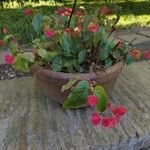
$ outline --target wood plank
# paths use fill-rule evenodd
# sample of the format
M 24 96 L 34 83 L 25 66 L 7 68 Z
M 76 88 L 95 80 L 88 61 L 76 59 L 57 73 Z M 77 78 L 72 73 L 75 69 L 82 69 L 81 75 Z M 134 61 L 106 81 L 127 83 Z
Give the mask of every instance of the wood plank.
M 127 114 L 122 120 L 116 128 L 110 130 L 100 127 L 102 126 L 93 127 L 89 122 L 92 109 L 88 108 L 75 110 L 65 110 L 60 105 L 49 100 L 42 95 L 40 93 L 35 81 L 32 77 L 0 81 L 0 150 L 71 150 L 86 150 L 117 149 L 122 150 L 146 148 L 150 146 L 150 75 L 150 62 L 146 61 L 133 64 L 129 66 L 126 66 L 122 74 L 121 74 L 111 95 L 112 101 L 118 104 L 125 105 L 128 110 Z

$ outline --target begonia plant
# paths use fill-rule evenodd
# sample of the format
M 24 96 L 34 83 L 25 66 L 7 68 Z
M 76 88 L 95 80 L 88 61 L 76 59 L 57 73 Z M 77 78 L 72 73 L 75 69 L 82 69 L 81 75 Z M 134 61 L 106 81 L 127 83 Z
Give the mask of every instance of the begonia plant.
M 81 73 L 96 72 L 100 70 L 104 71 L 108 68 L 121 61 L 125 64 L 129 64 L 136 59 L 140 59 L 143 55 L 137 50 L 133 50 L 129 43 L 122 41 L 115 42 L 111 37 L 112 34 L 115 29 L 115 26 L 119 20 L 119 16 L 116 9 L 114 9 L 109 6 L 102 6 L 93 11 L 87 12 L 85 8 L 83 7 L 76 8 L 76 0 L 75 0 L 73 8 L 63 7 L 57 9 L 54 13 L 49 15 L 50 16 L 43 15 L 32 9 L 24 9 L 23 14 L 27 17 L 30 15 L 34 15 L 32 23 L 34 28 L 39 36 L 33 40 L 34 52 L 26 52 L 21 49 L 16 39 L 16 37 L 5 30 L 3 30 L 3 34 L 5 34 L 5 38 L 0 40 L 0 46 L 10 45 L 12 53 L 12 55 L 6 55 L 5 58 L 6 63 L 10 64 L 14 67 L 24 72 L 28 72 L 35 65 L 40 65 L 43 67 L 56 72 L 75 73 Z M 76 76 L 67 83 L 67 84 L 62 87 L 62 92 L 71 88 L 72 90 L 69 96 L 66 100 L 63 106 L 65 108 L 78 108 L 88 106 L 95 108 L 95 110 L 91 117 L 91 121 L 93 125 L 98 125 L 100 124 L 104 127 L 110 128 L 116 126 L 121 117 L 128 111 L 124 106 L 117 106 L 110 102 L 109 101 L 104 88 L 96 83 L 89 80 L 80 81 L 80 77 Z M 109 116 L 104 115 L 100 115 L 100 113 L 105 111 L 109 111 Z M 107 16 L 112 14 L 116 17 L 110 20 Z M 149 58 L 149 53 L 144 55 Z

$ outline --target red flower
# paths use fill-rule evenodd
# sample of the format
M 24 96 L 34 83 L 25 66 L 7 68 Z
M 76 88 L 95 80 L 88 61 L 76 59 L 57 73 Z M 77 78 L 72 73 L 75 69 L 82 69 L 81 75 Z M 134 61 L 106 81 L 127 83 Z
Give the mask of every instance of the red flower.
M 71 28 L 66 28 L 65 30 L 67 33 L 69 38 L 70 36 L 71 38 L 71 31 L 72 33 Z
M 102 120 L 102 126 L 105 127 L 109 127 L 109 123 L 110 124 L 109 118 L 104 117 Z
M 73 9 L 71 8 L 65 7 L 65 13 L 64 11 L 65 16 L 70 16 L 72 12 Z
M 92 107 L 97 105 L 98 101 L 98 100 L 97 96 L 93 95 L 89 95 L 87 98 L 87 103 L 89 106 L 93 106 Z
M 113 10 L 112 9 L 105 6 L 104 6 L 100 8 L 99 11 L 102 15 L 109 15 L 113 14 Z
M 74 8 L 65 7 L 65 10 L 71 13 L 73 9 Z
M 120 118 L 121 117 L 126 114 L 127 110 L 124 106 L 118 106 L 120 107 L 116 106 L 112 108 L 112 111 L 116 116 Z
M 83 15 L 83 13 L 79 11 L 77 12 L 76 13 L 77 18 L 78 17 L 82 17 Z
M 66 10 L 62 8 L 58 8 L 55 12 L 57 14 L 61 16 L 64 16 L 65 11 Z
M 44 35 L 48 37 L 49 38 L 53 37 L 55 35 L 55 31 L 51 30 L 53 29 L 49 29 L 45 31 L 44 30 Z
M 99 30 L 99 26 L 100 27 L 98 23 L 90 23 L 88 27 L 89 31 L 95 33 Z
M 133 50 L 132 54 L 134 58 L 135 59 L 139 59 L 141 55 L 141 53 L 137 50 Z
M 4 59 L 7 64 L 12 64 L 14 60 L 14 57 L 11 55 L 5 55 Z
M 63 16 L 70 16 L 72 12 L 72 8 L 64 7 L 66 8 L 59 8 L 55 11 L 58 15 Z
M 2 40 L 0 40 L 0 46 L 3 46 L 4 45 L 4 41 Z
M 66 28 L 65 30 L 67 33 L 69 38 L 70 38 L 72 34 L 73 38 L 76 38 L 77 34 L 79 31 L 80 30 L 76 27 L 73 31 L 71 28 Z
M 24 15 L 30 15 L 34 13 L 33 9 L 24 9 L 23 12 Z
M 124 42 L 123 41 L 119 41 L 117 44 L 118 49 L 119 48 L 122 48 L 124 46 Z
M 116 116 L 113 116 L 109 118 L 109 127 L 111 128 L 115 127 L 118 123 L 118 120 Z
M 113 116 L 109 118 L 105 117 L 102 119 L 102 126 L 104 127 L 111 128 L 115 127 L 118 123 L 118 120 L 116 116 Z
M 144 52 L 143 57 L 146 59 L 150 60 L 150 51 L 146 52 Z
M 77 34 L 77 32 L 75 30 L 73 33 L 73 37 L 76 38 Z
M 91 119 L 92 124 L 94 125 L 98 125 L 100 123 L 101 119 L 98 113 L 93 113 Z

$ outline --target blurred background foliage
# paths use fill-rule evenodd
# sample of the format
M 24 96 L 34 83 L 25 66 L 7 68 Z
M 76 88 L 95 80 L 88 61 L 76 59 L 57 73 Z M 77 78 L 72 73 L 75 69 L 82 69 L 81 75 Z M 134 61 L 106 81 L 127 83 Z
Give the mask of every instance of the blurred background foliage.
M 22 9 L 27 7 L 28 8 L 34 8 L 34 9 L 42 14 L 46 14 L 49 15 L 54 12 L 55 8 L 58 7 L 65 6 L 72 7 L 73 1 L 74 0 L 0 0 L 0 29 L 5 27 L 6 28 L 12 33 L 16 33 L 18 37 L 20 40 L 20 42 L 24 44 L 29 43 L 37 36 L 36 33 L 33 28 L 32 25 L 31 21 L 33 16 L 26 16 L 22 13 Z M 121 9 L 120 16 L 121 14 L 120 20 L 117 25 L 117 28 L 121 29 L 124 28 L 129 28 L 135 26 L 150 26 L 150 0 L 77 0 L 77 5 L 79 6 L 83 6 L 89 11 L 90 11 L 98 7 L 98 5 L 104 5 L 107 3 L 114 5 L 118 5 Z

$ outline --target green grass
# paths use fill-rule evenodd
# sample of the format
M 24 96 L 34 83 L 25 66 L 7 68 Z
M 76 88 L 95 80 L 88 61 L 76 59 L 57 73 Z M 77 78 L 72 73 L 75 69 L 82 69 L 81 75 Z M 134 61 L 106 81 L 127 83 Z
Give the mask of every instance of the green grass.
M 120 20 L 117 25 L 119 29 L 120 28 L 129 28 L 133 26 L 150 26 L 150 1 L 148 0 L 113 0 L 113 4 L 118 6 L 121 7 L 120 16 Z M 97 3 L 101 4 L 101 1 L 95 0 L 94 0 L 89 4 L 91 5 L 85 5 L 90 9 L 88 10 L 95 8 L 93 7 L 97 7 Z
M 118 5 L 123 8 L 122 9 L 120 14 L 121 16 L 119 23 L 118 21 L 117 27 L 120 28 L 129 28 L 133 26 L 150 26 L 150 4 L 149 0 L 122 0 L 113 0 L 113 4 Z M 18 4 L 16 3 L 14 4 L 9 4 L 7 7 L 5 4 L 5 9 L 0 9 L 0 28 L 4 27 L 8 28 L 10 32 L 15 33 L 17 33 L 20 38 L 22 43 L 27 43 L 31 41 L 35 36 L 36 38 L 36 34 L 33 29 L 31 23 L 27 23 L 28 19 L 22 13 L 22 12 L 21 8 L 18 8 Z M 39 11 L 40 11 L 44 14 L 50 14 L 54 11 L 55 7 L 53 3 L 43 2 L 39 3 L 41 4 L 32 3 L 33 4 L 31 5 Z M 94 9 L 97 8 L 98 4 L 106 3 L 99 0 L 78 0 L 78 5 L 81 6 L 81 5 L 86 7 L 89 11 Z M 66 3 L 68 6 L 72 6 L 72 2 L 71 1 Z M 32 4 L 31 3 L 27 3 L 26 5 Z M 58 6 L 60 5 L 59 3 Z
M 150 26 L 150 1 L 148 0 L 134 0 L 127 2 L 122 2 L 118 4 L 121 6 L 122 6 L 121 17 L 121 18 L 118 24 L 118 27 L 123 28 L 127 28 L 133 26 Z

